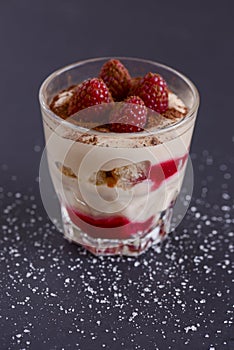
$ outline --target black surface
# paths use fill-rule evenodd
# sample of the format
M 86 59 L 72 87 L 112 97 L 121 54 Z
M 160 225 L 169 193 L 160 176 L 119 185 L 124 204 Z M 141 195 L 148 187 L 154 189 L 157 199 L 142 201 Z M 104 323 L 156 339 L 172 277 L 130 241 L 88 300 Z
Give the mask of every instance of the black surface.
M 232 273 L 234 218 L 233 212 L 234 128 L 232 107 L 233 97 L 233 2 L 227 1 L 217 4 L 211 1 L 195 2 L 132 1 L 115 3 L 103 1 L 12 1 L 0 3 L 1 78 L 0 82 L 1 116 L 0 141 L 0 198 L 1 220 L 0 253 L 0 349 L 160 349 L 234 349 Z M 143 57 L 168 64 L 187 74 L 198 86 L 201 96 L 201 106 L 192 148 L 195 176 L 195 187 L 191 207 L 178 229 L 157 253 L 153 248 L 139 259 L 115 258 L 96 259 L 78 247 L 65 241 L 48 220 L 40 199 L 37 180 L 40 157 L 43 146 L 43 138 L 39 107 L 37 100 L 39 85 L 48 74 L 59 67 L 80 59 L 110 55 Z

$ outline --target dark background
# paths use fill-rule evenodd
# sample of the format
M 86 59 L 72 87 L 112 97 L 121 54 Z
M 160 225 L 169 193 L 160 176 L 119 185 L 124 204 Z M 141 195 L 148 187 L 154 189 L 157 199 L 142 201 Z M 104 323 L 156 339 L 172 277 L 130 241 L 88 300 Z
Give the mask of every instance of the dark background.
M 36 144 L 42 145 L 42 129 L 38 104 L 38 89 L 44 78 L 57 68 L 82 59 L 104 56 L 127 56 L 149 58 L 173 66 L 190 77 L 198 87 L 201 97 L 201 105 L 193 147 L 221 150 L 225 148 L 229 150 L 234 127 L 234 119 L 230 107 L 233 97 L 233 84 L 234 54 L 233 35 L 234 31 L 233 18 L 233 1 L 216 2 L 212 1 L 108 1 L 71 0 L 65 1 L 46 0 L 36 1 L 11 1 L 1 2 L 0 9 L 1 75 L 0 84 L 2 121 L 0 131 L 1 146 L 0 151 L 0 159 L 9 163 L 13 172 L 17 172 L 22 168 L 21 174 L 25 175 L 25 168 L 34 155 L 32 147 Z M 37 161 L 30 164 L 37 169 Z
M 163 253 L 155 258 L 152 252 L 140 259 L 143 270 L 133 271 L 134 260 L 101 260 L 96 263 L 91 256 L 84 256 L 81 249 L 67 244 L 51 227 L 49 232 L 48 220 L 40 202 L 37 180 L 40 157 L 44 144 L 38 100 L 38 89 L 44 78 L 57 68 L 82 59 L 104 56 L 127 56 L 147 58 L 167 64 L 186 74 L 198 87 L 201 97 L 201 104 L 192 147 L 192 154 L 194 159 L 195 177 L 194 205 L 201 206 L 209 219 L 214 216 L 213 210 L 220 210 L 223 192 L 229 193 L 230 208 L 233 208 L 233 185 L 232 181 L 234 136 L 233 93 L 234 47 L 233 43 L 234 27 L 234 1 L 100 1 L 11 0 L 0 2 L 0 90 L 1 112 L 0 143 L 0 181 L 2 233 L 1 257 L 2 293 L 0 297 L 1 307 L 0 312 L 2 349 L 76 349 L 140 349 L 208 349 L 216 345 L 215 349 L 232 349 L 231 332 L 229 328 L 230 294 L 223 292 L 224 298 L 220 304 L 209 295 L 219 284 L 221 288 L 230 285 L 230 276 L 217 269 L 211 284 L 189 259 L 182 270 L 178 269 L 166 292 L 168 296 L 181 281 L 184 271 L 194 285 L 204 281 L 200 288 L 206 296 L 206 304 L 197 309 L 192 301 L 199 298 L 195 295 L 183 294 L 187 304 L 187 312 L 178 311 L 169 303 L 162 303 L 162 309 L 148 297 L 149 304 L 145 309 L 138 305 L 138 289 L 129 283 L 126 276 L 130 276 L 144 288 L 154 283 L 155 276 L 144 270 L 148 259 L 151 268 L 158 272 L 157 278 L 162 279 L 166 270 L 172 267 Z M 121 328 L 118 322 L 117 308 L 110 309 L 106 315 L 101 305 L 92 312 L 86 302 L 87 286 L 82 284 L 82 268 L 78 267 L 74 288 L 64 290 L 64 285 L 59 283 L 59 268 L 64 276 L 71 277 L 67 265 L 71 264 L 70 259 L 84 266 L 85 273 L 92 269 L 97 278 L 93 288 L 111 300 L 111 295 L 108 291 L 116 277 L 113 268 L 116 264 L 123 274 L 123 284 L 118 288 L 130 298 L 123 301 L 123 310 Z M 60 301 L 50 300 L 46 293 L 37 298 L 34 292 L 31 306 L 26 305 L 17 310 L 11 307 L 11 303 L 16 304 L 28 296 L 27 283 L 22 279 L 28 271 L 24 263 L 28 253 L 36 262 L 36 277 L 49 288 L 53 285 L 54 290 L 61 289 Z M 213 264 L 218 266 L 227 258 L 230 241 L 225 235 L 234 230 L 230 212 L 224 214 L 220 211 L 219 229 L 221 234 Z M 210 230 L 198 228 L 200 235 L 190 243 L 190 237 L 182 238 L 182 251 L 174 237 L 171 244 L 177 252 L 175 265 L 185 255 L 193 254 L 199 245 L 207 245 Z M 80 309 L 70 316 L 57 307 L 64 300 Z M 26 224 L 27 228 L 9 232 L 6 228 L 14 222 L 13 217 Z M 143 317 L 138 315 L 138 324 L 132 325 L 127 317 L 138 306 Z M 198 331 L 177 332 L 179 322 L 183 327 L 199 323 Z M 53 273 L 53 252 L 58 243 L 60 248 L 57 258 L 62 260 Z M 48 243 L 44 241 L 39 254 L 34 243 L 41 240 L 46 231 L 49 236 Z M 213 335 L 206 336 L 206 330 L 200 326 L 213 320 Z M 33 324 L 37 318 L 36 327 L 28 333 L 20 329 L 20 324 Z M 40 274 L 41 253 L 48 257 L 43 263 L 46 275 L 43 280 Z M 98 310 L 106 324 L 96 329 Z M 36 219 L 33 223 L 27 217 L 29 210 L 35 211 L 37 207 Z M 20 258 L 9 253 L 11 245 L 14 249 L 22 249 Z M 104 278 L 103 289 L 100 290 L 102 274 L 106 271 L 110 278 Z M 189 215 L 180 228 L 185 230 L 185 224 L 194 221 Z M 75 324 L 80 326 L 80 332 L 68 332 Z M 15 199 L 15 193 L 25 194 L 21 202 Z M 95 329 L 96 342 L 92 340 L 91 328 Z M 5 211 L 9 205 L 12 210 L 11 214 Z M 209 202 L 206 198 L 205 191 L 210 193 Z M 28 343 L 22 340 L 25 335 L 29 338 Z M 194 222 L 192 233 L 199 224 Z M 109 326 L 111 330 L 111 336 L 106 330 Z M 213 309 L 214 317 L 209 319 Z M 40 216 L 43 224 L 37 221 Z M 87 320 L 81 314 L 87 315 Z

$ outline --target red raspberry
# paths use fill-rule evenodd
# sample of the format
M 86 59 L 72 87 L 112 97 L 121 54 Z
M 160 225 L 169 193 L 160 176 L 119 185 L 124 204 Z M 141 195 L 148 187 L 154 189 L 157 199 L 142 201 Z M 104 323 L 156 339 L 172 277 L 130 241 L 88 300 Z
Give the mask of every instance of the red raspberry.
M 143 77 L 143 81 L 141 82 L 145 82 L 147 81 L 152 84 L 156 85 L 161 86 L 165 89 L 169 88 L 167 86 L 167 85 L 166 81 L 158 74 L 149 72 L 150 73 L 148 73 Z
M 123 101 L 130 104 L 131 102 L 131 104 L 135 104 L 145 106 L 144 101 L 143 103 L 142 99 L 135 95 L 133 95 L 128 97 Z
M 137 132 L 142 131 L 146 123 L 147 119 L 147 109 L 142 99 L 137 96 L 130 96 L 119 106 L 114 110 L 110 117 L 109 121 L 112 125 L 110 127 L 112 132 L 124 133 Z
M 148 73 L 139 83 L 139 87 L 136 87 L 135 94 L 139 96 L 144 102 L 147 107 L 159 113 L 165 112 L 168 107 L 168 90 L 167 85 L 165 81 L 160 75 L 151 73 Z
M 99 75 L 100 79 L 101 77 L 108 87 L 114 99 L 119 101 L 120 100 L 124 99 L 127 95 L 130 87 L 130 84 L 131 78 L 129 73 L 125 66 L 118 60 L 116 59 L 112 59 L 108 61 L 102 66 L 102 67 Z
M 168 107 L 168 91 L 161 86 L 155 85 L 153 85 L 148 82 L 144 82 L 141 86 L 137 91 L 137 95 L 142 99 L 147 107 L 159 113 L 162 113 L 166 111 Z
M 73 95 L 69 102 L 68 109 L 68 116 L 71 116 L 79 111 L 94 105 L 99 105 L 103 103 L 108 103 L 113 102 L 111 95 L 106 85 L 102 80 L 103 79 L 94 78 L 86 80 L 77 86 Z

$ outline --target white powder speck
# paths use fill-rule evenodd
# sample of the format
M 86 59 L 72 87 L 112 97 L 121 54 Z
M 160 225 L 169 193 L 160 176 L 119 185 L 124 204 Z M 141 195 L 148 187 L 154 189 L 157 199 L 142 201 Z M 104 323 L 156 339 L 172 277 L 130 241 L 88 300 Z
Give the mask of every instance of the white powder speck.
M 136 312 L 132 312 L 132 314 L 129 318 L 129 320 L 130 322 L 134 320 L 133 319 L 139 314 Z
M 197 326 L 193 325 L 189 326 L 188 326 L 184 328 L 185 332 L 188 333 L 190 331 L 197 331 Z
M 93 290 L 93 288 L 89 286 L 88 285 L 87 291 L 91 293 L 92 294 L 97 294 L 97 292 Z

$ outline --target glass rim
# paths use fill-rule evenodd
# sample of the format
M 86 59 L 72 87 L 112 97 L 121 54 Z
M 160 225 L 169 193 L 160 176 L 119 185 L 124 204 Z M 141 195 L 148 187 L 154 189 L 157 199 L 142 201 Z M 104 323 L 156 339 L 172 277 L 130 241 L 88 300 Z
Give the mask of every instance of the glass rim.
M 39 99 L 40 105 L 44 112 L 60 124 L 80 132 L 82 133 L 87 132 L 98 134 L 104 134 L 98 131 L 83 127 L 72 123 L 63 119 L 54 113 L 50 108 L 46 100 L 45 93 L 46 89 L 51 81 L 55 78 L 64 73 L 74 68 L 77 68 L 84 65 L 88 63 L 97 62 L 111 59 L 115 59 L 133 61 L 151 64 L 171 72 L 176 75 L 186 83 L 191 90 L 194 98 L 194 101 L 192 106 L 189 110 L 185 117 L 175 123 L 167 125 L 162 128 L 155 128 L 152 130 L 145 130 L 141 132 L 131 133 L 115 133 L 111 132 L 107 134 L 112 137 L 119 137 L 124 138 L 130 137 L 132 138 L 142 136 L 156 135 L 173 131 L 188 123 L 194 117 L 199 106 L 200 100 L 199 93 L 194 83 L 182 73 L 171 67 L 161 63 L 154 61 L 141 58 L 127 57 L 122 56 L 116 57 L 109 56 L 105 57 L 100 57 L 87 59 L 75 62 L 58 69 L 49 75 L 42 83 L 39 90 Z M 107 135 L 105 132 L 105 138 Z

